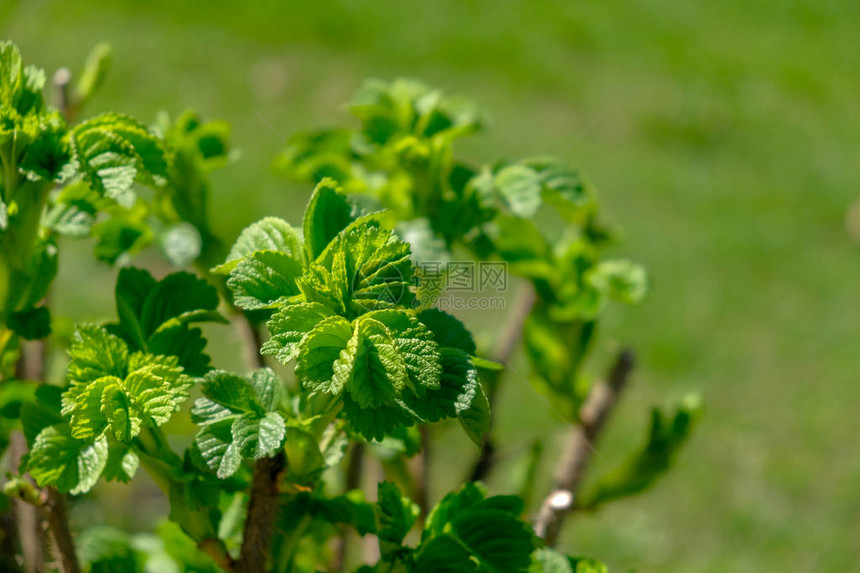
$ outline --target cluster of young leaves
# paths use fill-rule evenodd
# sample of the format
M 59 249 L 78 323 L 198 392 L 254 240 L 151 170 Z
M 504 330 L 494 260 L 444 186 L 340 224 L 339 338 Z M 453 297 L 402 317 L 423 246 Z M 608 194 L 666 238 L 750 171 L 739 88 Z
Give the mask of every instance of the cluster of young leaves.
M 9 42 L 1 42 L 0 47 L 0 183 L 0 321 L 3 326 L 27 338 L 36 338 L 46 335 L 45 310 L 36 310 L 56 272 L 56 247 L 50 240 L 38 235 L 42 206 L 51 187 L 69 177 L 73 155 L 67 140 L 65 121 L 59 113 L 45 105 L 42 95 L 45 78 L 44 72 L 32 66 L 25 66 L 17 48 Z
M 50 312 L 39 304 L 48 292 L 57 271 L 57 236 L 95 237 L 97 258 L 112 263 L 128 257 L 156 239 L 174 264 L 188 264 L 205 250 L 216 251 L 217 243 L 206 225 L 206 173 L 227 156 L 227 131 L 221 123 L 203 124 L 192 113 L 184 114 L 174 126 L 164 121 L 165 138 L 130 116 L 108 112 L 72 126 L 62 114 L 44 103 L 45 71 L 23 64 L 18 48 L 10 42 L 0 44 L 0 239 L 0 322 L 18 338 L 37 339 L 50 335 Z M 108 67 L 110 51 L 104 44 L 94 48 L 78 81 L 67 89 L 66 116 L 72 117 L 88 104 L 102 83 Z M 153 205 L 135 191 L 137 184 L 154 188 L 157 195 Z M 4 334 L 4 351 L 14 343 Z
M 230 126 L 222 121 L 203 121 L 197 113 L 189 110 L 181 114 L 172 123 L 167 115 L 162 115 L 157 125 L 157 130 L 164 135 L 165 143 L 172 153 L 168 169 L 167 184 L 158 188 L 153 203 L 153 210 L 158 220 L 164 227 L 159 233 L 162 250 L 173 265 L 180 267 L 198 261 L 201 268 L 208 268 L 222 261 L 225 254 L 224 246 L 212 230 L 209 220 L 209 204 L 210 184 L 208 178 L 210 172 L 227 164 L 233 154 L 229 146 Z
M 385 228 L 376 214 L 357 216 L 354 208 L 331 180 L 324 180 L 316 187 L 305 212 L 301 233 L 283 220 L 269 217 L 254 224 L 241 233 L 225 262 L 213 271 L 230 275 L 227 283 L 239 308 L 268 311 L 270 317 L 266 324 L 271 336 L 262 347 L 262 354 L 273 356 L 285 365 L 295 361 L 296 376 L 317 414 L 341 410 L 351 429 L 368 439 L 381 439 L 397 427 L 458 417 L 471 438 L 478 443 L 488 420 L 488 408 L 472 358 L 476 348 L 467 330 L 453 317 L 440 311 L 413 311 L 414 294 L 411 289 L 412 267 L 409 245 Z
M 272 370 L 265 368 L 253 372 L 248 379 L 222 370 L 211 370 L 205 377 L 202 388 L 205 397 L 197 400 L 192 410 L 192 421 L 200 427 L 195 440 L 198 449 L 207 466 L 221 478 L 229 477 L 238 470 L 243 460 L 255 460 L 272 455 L 280 449 L 286 436 L 286 393 L 284 385 Z
M 24 467 L 40 486 L 52 485 L 62 492 L 81 493 L 90 490 L 108 466 L 109 457 L 115 458 L 108 476 L 125 481 L 131 478 L 138 465 L 137 455 L 130 447 L 134 439 L 149 425 L 158 426 L 166 422 L 187 398 L 192 381 L 179 367 L 176 357 L 131 352 L 123 340 L 94 325 L 83 325 L 77 330 L 70 350 L 69 385 L 57 401 L 57 387 L 43 386 L 37 394 L 37 402 L 24 411 L 25 433 L 30 441 L 30 449 L 24 461 Z M 32 433 L 43 424 L 37 435 Z
M 368 81 L 353 97 L 348 109 L 361 121 L 356 129 L 343 128 L 296 134 L 290 139 L 286 148 L 276 159 L 274 165 L 276 172 L 295 179 L 320 181 L 324 177 L 334 178 L 348 192 L 365 194 L 371 203 L 390 209 L 399 222 L 410 228 L 427 224 L 436 238 L 441 238 L 448 249 L 459 243 L 467 245 L 482 258 L 496 255 L 487 233 L 493 234 L 492 222 L 501 215 L 527 220 L 535 216 L 544 204 L 553 207 L 568 221 L 593 223 L 596 207 L 592 191 L 577 170 L 565 162 L 555 158 L 535 158 L 475 168 L 454 156 L 453 144 L 457 139 L 479 132 L 487 122 L 485 114 L 468 101 L 448 97 L 415 81 L 400 79 L 389 83 L 376 80 Z
M 490 217 L 475 190 L 465 184 L 475 175 L 473 169 L 453 159 L 452 145 L 455 140 L 480 130 L 486 122 L 486 116 L 470 102 L 443 97 L 441 93 L 414 81 L 400 79 L 390 83 L 373 80 L 366 83 L 353 98 L 348 108 L 362 123 L 357 129 L 336 129 L 298 134 L 290 139 L 287 148 L 275 160 L 275 171 L 291 178 L 319 181 L 326 176 L 335 179 L 348 192 L 363 193 L 371 202 L 391 210 L 397 221 L 408 222 L 420 219 L 428 224 L 437 237 L 443 238 L 449 247 L 464 237 L 475 227 Z
M 120 271 L 116 289 L 116 302 L 119 321 L 106 326 L 80 325 L 76 331 L 69 349 L 68 386 L 65 390 L 49 385 L 40 386 L 31 401 L 23 405 L 21 415 L 30 449 L 24 465 L 40 486 L 53 485 L 63 492 L 80 493 L 89 490 L 104 471 L 106 479 L 129 480 L 138 466 L 136 438 L 148 429 L 166 423 L 188 397 L 194 378 L 209 370 L 209 357 L 203 353 L 206 343 L 199 329 L 188 326 L 195 322 L 224 320 L 215 309 L 218 303 L 217 291 L 203 280 L 184 272 L 174 273 L 157 282 L 146 270 L 126 268 Z
M 488 497 L 481 485 L 471 483 L 444 498 L 427 517 L 415 542 L 406 541 L 419 516 L 418 508 L 391 483 L 380 484 L 377 503 L 367 504 L 352 492 L 326 498 L 320 477 L 344 457 L 344 428 L 368 440 L 398 439 L 406 427 L 455 417 L 478 446 L 489 425 L 489 406 L 476 367 L 485 366 L 468 331 L 454 316 L 416 303 L 415 258 L 443 257 L 458 243 L 479 258 L 500 258 L 534 285 L 539 300 L 526 328 L 526 344 L 537 379 L 575 413 L 584 391 L 573 385 L 592 337 L 596 318 L 609 299 L 636 303 L 645 293 L 645 272 L 631 262 L 602 260 L 599 249 L 608 237 L 596 222 L 596 204 L 590 189 L 575 170 L 559 160 L 535 159 L 474 169 L 453 157 L 453 141 L 481 129 L 484 116 L 470 104 L 451 100 L 414 82 L 369 82 L 351 103 L 361 128 L 298 136 L 277 163 L 284 174 L 317 181 L 300 229 L 270 216 L 245 229 L 215 273 L 223 275 L 235 305 L 264 320 L 270 335 L 260 351 L 295 369 L 300 391 L 296 396 L 267 367 L 243 376 L 212 368 L 199 322 L 221 322 L 218 291 L 202 279 L 178 272 L 158 281 L 143 269 L 121 268 L 116 286 L 117 321 L 104 326 L 80 325 L 72 340 L 66 387 L 6 381 L 0 403 L 0 447 L 8 421 L 19 417 L 30 449 L 20 466 L 39 483 L 73 495 L 88 492 L 100 477 L 128 482 L 142 465 L 168 497 L 172 523 L 155 538 L 96 528 L 82 535 L 81 558 L 93 570 L 218 570 L 196 547 L 207 547 L 229 564 L 240 542 L 241 518 L 250 462 L 272 457 L 286 461 L 275 486 L 283 498 L 271 559 L 278 571 L 316 569 L 329 537 L 343 524 L 379 538 L 381 562 L 361 571 L 473 571 L 551 573 L 605 573 L 599 562 L 570 558 L 542 546 L 522 517 L 523 501 L 513 496 Z M 15 336 L 40 339 L 49 333 L 50 313 L 40 305 L 56 272 L 56 235 L 97 237 L 96 256 L 115 264 L 157 240 L 172 264 L 212 265 L 225 258 L 207 218 L 208 173 L 229 158 L 227 125 L 203 122 L 190 111 L 151 130 L 131 117 L 111 112 L 69 127 L 65 122 L 89 101 L 104 78 L 109 54 L 100 46 L 89 59 L 64 118 L 42 102 L 43 72 L 22 64 L 16 47 L 0 44 L 0 182 L 0 319 Z M 648 446 L 596 483 L 583 502 L 588 508 L 644 489 L 665 469 L 696 418 L 697 405 L 686 402 L 672 420 L 655 410 Z M 173 452 L 161 427 L 180 409 L 198 380 L 202 394 L 190 411 L 199 431 L 183 457 Z M 551 207 L 573 231 L 559 240 L 539 232 L 544 206 Z M 341 190 L 365 194 L 365 201 L 351 202 Z M 152 200 L 139 193 L 141 186 L 153 189 Z M 304 563 L 300 553 L 312 541 Z
M 190 325 L 198 323 L 227 321 L 217 310 L 220 301 L 217 290 L 203 279 L 187 272 L 175 272 L 157 282 L 147 270 L 126 266 L 119 271 L 116 283 L 115 296 L 118 322 L 107 325 L 108 331 L 123 339 L 131 349 L 147 353 L 174 356 L 187 374 L 197 377 L 204 375 L 210 368 L 210 358 L 204 351 L 207 342 L 201 330 Z
M 347 191 L 369 195 L 371 204 L 384 206 L 396 215 L 401 233 L 423 260 L 442 261 L 456 244 L 463 244 L 477 257 L 507 261 L 509 270 L 533 283 L 539 300 L 526 337 L 536 385 L 551 397 L 560 399 L 574 413 L 582 397 L 574 387 L 591 340 L 595 321 L 611 299 L 634 305 L 644 297 L 648 280 L 641 266 L 626 260 L 603 260 L 602 250 L 612 237 L 598 222 L 598 205 L 592 187 L 573 166 L 559 158 L 541 157 L 474 168 L 454 157 L 453 142 L 460 137 L 474 133 L 484 125 L 483 115 L 471 105 L 443 97 L 439 92 L 412 81 L 399 80 L 389 83 L 369 81 L 355 96 L 349 108 L 361 123 L 356 129 L 337 129 L 295 135 L 275 162 L 276 172 L 302 180 L 334 177 Z M 564 228 L 560 235 L 545 229 Z
M 538 543 L 529 525 L 520 518 L 523 511 L 521 500 L 514 496 L 486 496 L 486 491 L 479 485 L 470 482 L 457 491 L 447 495 L 429 514 L 423 528 L 419 544 L 413 548 L 403 544 L 404 538 L 411 528 L 418 514 L 416 505 L 402 496 L 393 484 L 383 482 L 379 487 L 377 509 L 379 525 L 376 532 L 380 542 L 381 562 L 373 570 L 366 567 L 365 571 L 413 571 L 417 573 L 483 571 L 510 573 L 526 571 L 531 563 L 531 555 Z
M 448 494 L 432 509 L 420 529 L 419 535 L 414 535 L 419 514 L 418 506 L 402 494 L 396 485 L 389 481 L 378 484 L 376 503 L 368 503 L 352 493 L 327 499 L 307 492 L 291 495 L 284 503 L 284 512 L 278 526 L 284 533 L 295 531 L 297 524 L 312 520 L 308 529 L 330 534 L 333 525 L 350 525 L 361 535 L 375 534 L 379 543 L 380 559 L 374 566 L 361 566 L 356 573 L 400 572 L 404 573 L 473 572 L 520 573 L 606 573 L 605 567 L 596 561 L 571 558 L 544 547 L 523 517 L 523 502 L 518 496 L 488 496 L 484 485 L 471 482 Z M 305 557 L 312 559 L 313 555 L 292 555 L 294 562 L 302 562 Z M 312 553 L 316 547 L 310 546 L 305 550 Z
M 696 395 L 691 394 L 683 398 L 677 405 L 674 413 L 670 415 L 657 408 L 652 409 L 648 437 L 645 446 L 629 455 L 619 466 L 598 477 L 576 502 L 578 507 L 588 510 L 592 510 L 605 503 L 642 492 L 650 487 L 658 478 L 669 470 L 674 459 L 681 447 L 689 437 L 695 424 L 701 415 L 702 407 L 701 399 Z
M 559 411 L 571 420 L 576 420 L 580 407 L 590 388 L 590 382 L 582 377 L 582 368 L 594 342 L 600 315 L 610 300 L 632 305 L 639 303 L 647 294 L 647 275 L 641 266 L 624 259 L 601 259 L 599 246 L 582 237 L 559 243 L 555 250 L 519 224 L 504 228 L 500 238 L 516 232 L 520 240 L 517 253 L 505 252 L 512 268 L 529 277 L 537 294 L 537 300 L 524 326 L 523 342 L 531 368 L 533 386 L 557 403 Z M 502 242 L 513 243 L 506 237 Z
M 85 162 L 81 164 L 81 178 L 67 184 L 52 198 L 45 225 L 58 235 L 96 238 L 96 258 L 112 264 L 125 260 L 154 242 L 158 243 L 168 260 L 176 266 L 184 266 L 193 262 L 205 252 L 217 251 L 219 245 L 208 224 L 208 172 L 226 163 L 229 152 L 228 145 L 229 129 L 221 122 L 203 123 L 195 113 L 189 111 L 179 116 L 174 124 L 163 115 L 156 130 L 148 128 L 133 118 L 118 114 L 105 114 L 76 126 L 71 133 L 71 140 Z M 154 191 L 151 199 L 134 191 L 139 183 Z

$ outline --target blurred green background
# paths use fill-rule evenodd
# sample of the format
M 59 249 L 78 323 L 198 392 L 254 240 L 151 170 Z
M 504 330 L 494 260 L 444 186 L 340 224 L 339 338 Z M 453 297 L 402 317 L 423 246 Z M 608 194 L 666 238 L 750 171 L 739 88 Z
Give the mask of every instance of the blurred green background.
M 644 262 L 653 277 L 653 291 L 644 306 L 614 311 L 603 331 L 605 356 L 616 341 L 635 346 L 640 361 L 634 381 L 599 448 L 598 466 L 611 464 L 642 440 L 650 403 L 667 403 L 693 388 L 704 392 L 706 414 L 674 471 L 652 491 L 592 515 L 576 517 L 566 531 L 563 549 L 600 558 L 620 572 L 843 572 L 860 569 L 860 305 L 860 247 L 850 241 L 844 221 L 851 203 L 860 193 L 860 3 L 819 0 L 694 2 L 613 0 L 608 2 L 438 0 L 434 2 L 238 2 L 1 0 L 0 35 L 18 42 L 26 60 L 52 71 L 65 64 L 77 70 L 91 46 L 105 39 L 115 47 L 113 72 L 91 111 L 114 109 L 153 119 L 158 111 L 195 107 L 207 117 L 229 120 L 243 157 L 214 176 L 213 217 L 223 236 L 231 241 L 243 226 L 268 213 L 296 220 L 311 189 L 275 178 L 269 167 L 286 134 L 349 120 L 342 105 L 365 77 L 410 76 L 480 102 L 496 118 L 491 130 L 459 147 L 474 162 L 564 151 L 599 188 L 607 219 L 624 231 L 620 251 Z M 507 461 L 526 449 L 535 436 L 548 437 L 555 452 L 564 429 L 544 402 L 516 376 L 510 376 L 497 411 Z M 91 298 L 91 292 L 110 292 L 114 271 L 90 261 L 88 244 L 67 248 L 57 291 L 66 313 L 77 319 L 112 314 L 110 297 Z M 460 479 L 459 458 L 443 450 L 437 468 L 440 483 Z M 468 315 L 470 326 L 491 340 L 501 317 Z M 216 365 L 233 367 L 239 359 L 226 341 L 215 355 Z M 505 471 L 492 485 L 505 489 Z

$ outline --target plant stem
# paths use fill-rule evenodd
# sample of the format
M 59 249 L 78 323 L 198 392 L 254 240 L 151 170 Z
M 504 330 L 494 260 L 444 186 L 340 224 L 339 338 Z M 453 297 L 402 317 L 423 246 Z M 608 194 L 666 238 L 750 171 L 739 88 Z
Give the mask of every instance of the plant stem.
M 42 524 L 37 508 L 20 500 L 15 500 L 15 514 L 17 522 L 17 532 L 24 559 L 24 570 L 28 572 L 36 572 L 44 570 L 44 550 L 41 532 Z M 44 373 L 44 356 L 43 351 L 44 345 L 41 341 L 29 342 L 19 340 L 20 356 L 16 365 L 15 376 L 19 379 L 25 380 L 42 381 Z M 27 450 L 27 444 L 22 434 L 15 432 L 11 437 L 10 452 L 12 460 L 11 467 L 18 468 L 21 458 Z M 59 535 L 68 535 L 68 523 L 62 525 L 65 533 L 59 531 Z M 56 539 L 58 534 L 52 526 L 51 531 Z M 72 549 L 72 559 L 74 554 Z
M 10 541 L 13 546 L 16 537 L 20 544 L 23 561 L 23 570 L 27 573 L 35 573 L 44 570 L 43 547 L 41 533 L 41 521 L 36 507 L 20 499 L 13 498 L 13 511 L 14 525 L 10 524 L 8 533 L 16 534 L 15 538 L 10 536 Z M 21 458 L 27 450 L 27 445 L 23 435 L 19 432 L 15 432 L 10 436 L 9 453 L 9 468 L 15 468 L 19 466 Z
M 270 543 L 275 523 L 279 498 L 278 484 L 278 476 L 285 468 L 287 461 L 282 451 L 272 457 L 264 457 L 257 461 L 254 466 L 248 510 L 244 530 L 241 551 L 235 570 L 239 573 L 258 573 L 266 570 L 266 564 L 270 551 Z
M 270 543 L 275 523 L 279 499 L 278 476 L 286 468 L 286 456 L 281 450 L 276 456 L 262 458 L 254 464 L 248 509 L 246 518 L 240 555 L 236 565 L 236 571 L 240 573 L 255 573 L 264 571 L 270 551 Z M 246 313 L 242 315 L 239 325 L 246 340 L 246 359 L 252 367 L 260 368 L 265 366 L 265 360 L 259 351 L 262 339 L 259 327 L 252 322 Z
M 75 550 L 74 542 L 68 524 L 68 520 L 63 496 L 54 487 L 45 487 L 42 493 L 42 509 L 59 556 L 61 573 L 80 573 L 80 568 Z
M 634 354 L 628 349 L 623 349 L 617 357 L 607 382 L 594 385 L 580 411 L 580 423 L 571 428 L 567 445 L 556 467 L 553 490 L 544 500 L 534 524 L 535 533 L 544 539 L 551 548 L 556 543 L 564 521 L 573 508 L 573 501 L 585 477 L 588 465 L 594 452 L 595 443 L 628 379 L 634 365 Z
M 527 283 L 522 287 L 514 304 L 513 311 L 508 315 L 496 345 L 494 360 L 505 366 L 510 362 L 521 338 L 524 325 L 536 301 L 536 294 L 531 284 Z M 479 457 L 473 466 L 469 480 L 478 481 L 485 479 L 489 474 L 495 462 L 495 454 L 496 448 L 492 433 L 494 415 L 490 419 L 490 427 L 485 437 L 484 444 Z M 498 371 L 487 371 L 483 379 L 491 411 L 495 403 L 500 381 L 505 370 Z

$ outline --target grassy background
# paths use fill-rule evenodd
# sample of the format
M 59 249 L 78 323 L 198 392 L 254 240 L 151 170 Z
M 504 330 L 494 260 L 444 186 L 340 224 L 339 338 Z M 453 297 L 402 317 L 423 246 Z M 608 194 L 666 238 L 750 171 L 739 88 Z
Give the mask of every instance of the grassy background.
M 613 312 L 603 333 L 635 346 L 641 359 L 636 379 L 600 448 L 598 465 L 609 464 L 640 441 L 648 407 L 697 388 L 706 395 L 707 414 L 673 474 L 648 494 L 578 519 L 566 530 L 565 549 L 605 559 L 616 571 L 665 572 L 843 572 L 860 568 L 860 416 L 858 288 L 860 281 L 860 248 L 847 238 L 844 215 L 860 191 L 860 51 L 857 44 L 860 4 L 822 0 L 697 2 L 615 0 L 608 2 L 438 0 L 434 2 L 232 2 L 4 0 L 0 7 L 0 35 L 16 40 L 28 61 L 49 69 L 78 64 L 96 41 L 109 40 L 115 47 L 115 67 L 94 108 L 114 108 L 147 118 L 193 106 L 209 117 L 230 120 L 243 159 L 220 172 L 214 184 L 214 218 L 226 238 L 265 213 L 297 217 L 310 190 L 273 178 L 268 167 L 281 141 L 257 116 L 263 115 L 281 134 L 347 119 L 340 105 L 365 77 L 411 76 L 480 101 L 496 118 L 492 130 L 460 148 L 474 160 L 565 151 L 599 187 L 609 219 L 624 230 L 624 251 L 647 264 L 655 282 L 651 298 L 639 308 Z M 525 384 L 511 376 L 499 408 L 508 459 L 541 434 L 556 442 L 563 431 L 544 404 Z M 69 247 L 62 269 L 60 302 L 74 318 L 103 315 L 110 301 L 82 296 L 110 285 L 113 272 L 87 261 L 88 246 Z M 498 317 L 471 316 L 471 326 L 491 338 Z M 220 366 L 237 359 L 217 354 Z

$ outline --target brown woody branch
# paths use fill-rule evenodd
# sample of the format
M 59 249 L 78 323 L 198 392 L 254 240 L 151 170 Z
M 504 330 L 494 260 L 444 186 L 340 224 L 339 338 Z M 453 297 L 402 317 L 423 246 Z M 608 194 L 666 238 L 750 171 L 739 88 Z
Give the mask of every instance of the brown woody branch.
M 58 554 L 61 573 L 80 573 L 80 568 L 75 550 L 74 542 L 69 527 L 69 523 L 64 500 L 64 496 L 52 487 L 47 487 L 42 490 L 41 498 L 42 504 L 42 511 Z
M 554 546 L 557 540 L 565 519 L 572 510 L 574 499 L 578 492 L 586 475 L 588 465 L 594 452 L 594 446 L 619 395 L 626 385 L 634 364 L 634 357 L 631 350 L 625 348 L 619 354 L 611 371 L 607 382 L 598 383 L 593 387 L 580 411 L 580 422 L 571 428 L 567 445 L 556 467 L 553 489 L 542 504 L 534 524 L 534 529 L 537 535 L 545 539 L 548 546 Z
M 279 503 L 278 477 L 286 467 L 286 458 L 284 452 L 280 450 L 275 456 L 262 458 L 255 462 L 253 471 L 249 502 L 240 554 L 234 569 L 237 573 L 256 573 L 265 571 Z M 265 361 L 259 351 L 262 340 L 259 326 L 251 322 L 247 314 L 243 314 L 237 324 L 242 329 L 246 342 L 246 357 L 250 365 L 257 368 L 266 366 Z
M 270 551 L 270 545 L 276 517 L 279 499 L 278 476 L 286 468 L 286 460 L 283 450 L 272 457 L 262 458 L 255 463 L 252 480 L 249 503 L 240 555 L 235 568 L 238 573 L 259 573 L 267 570 L 266 564 Z

